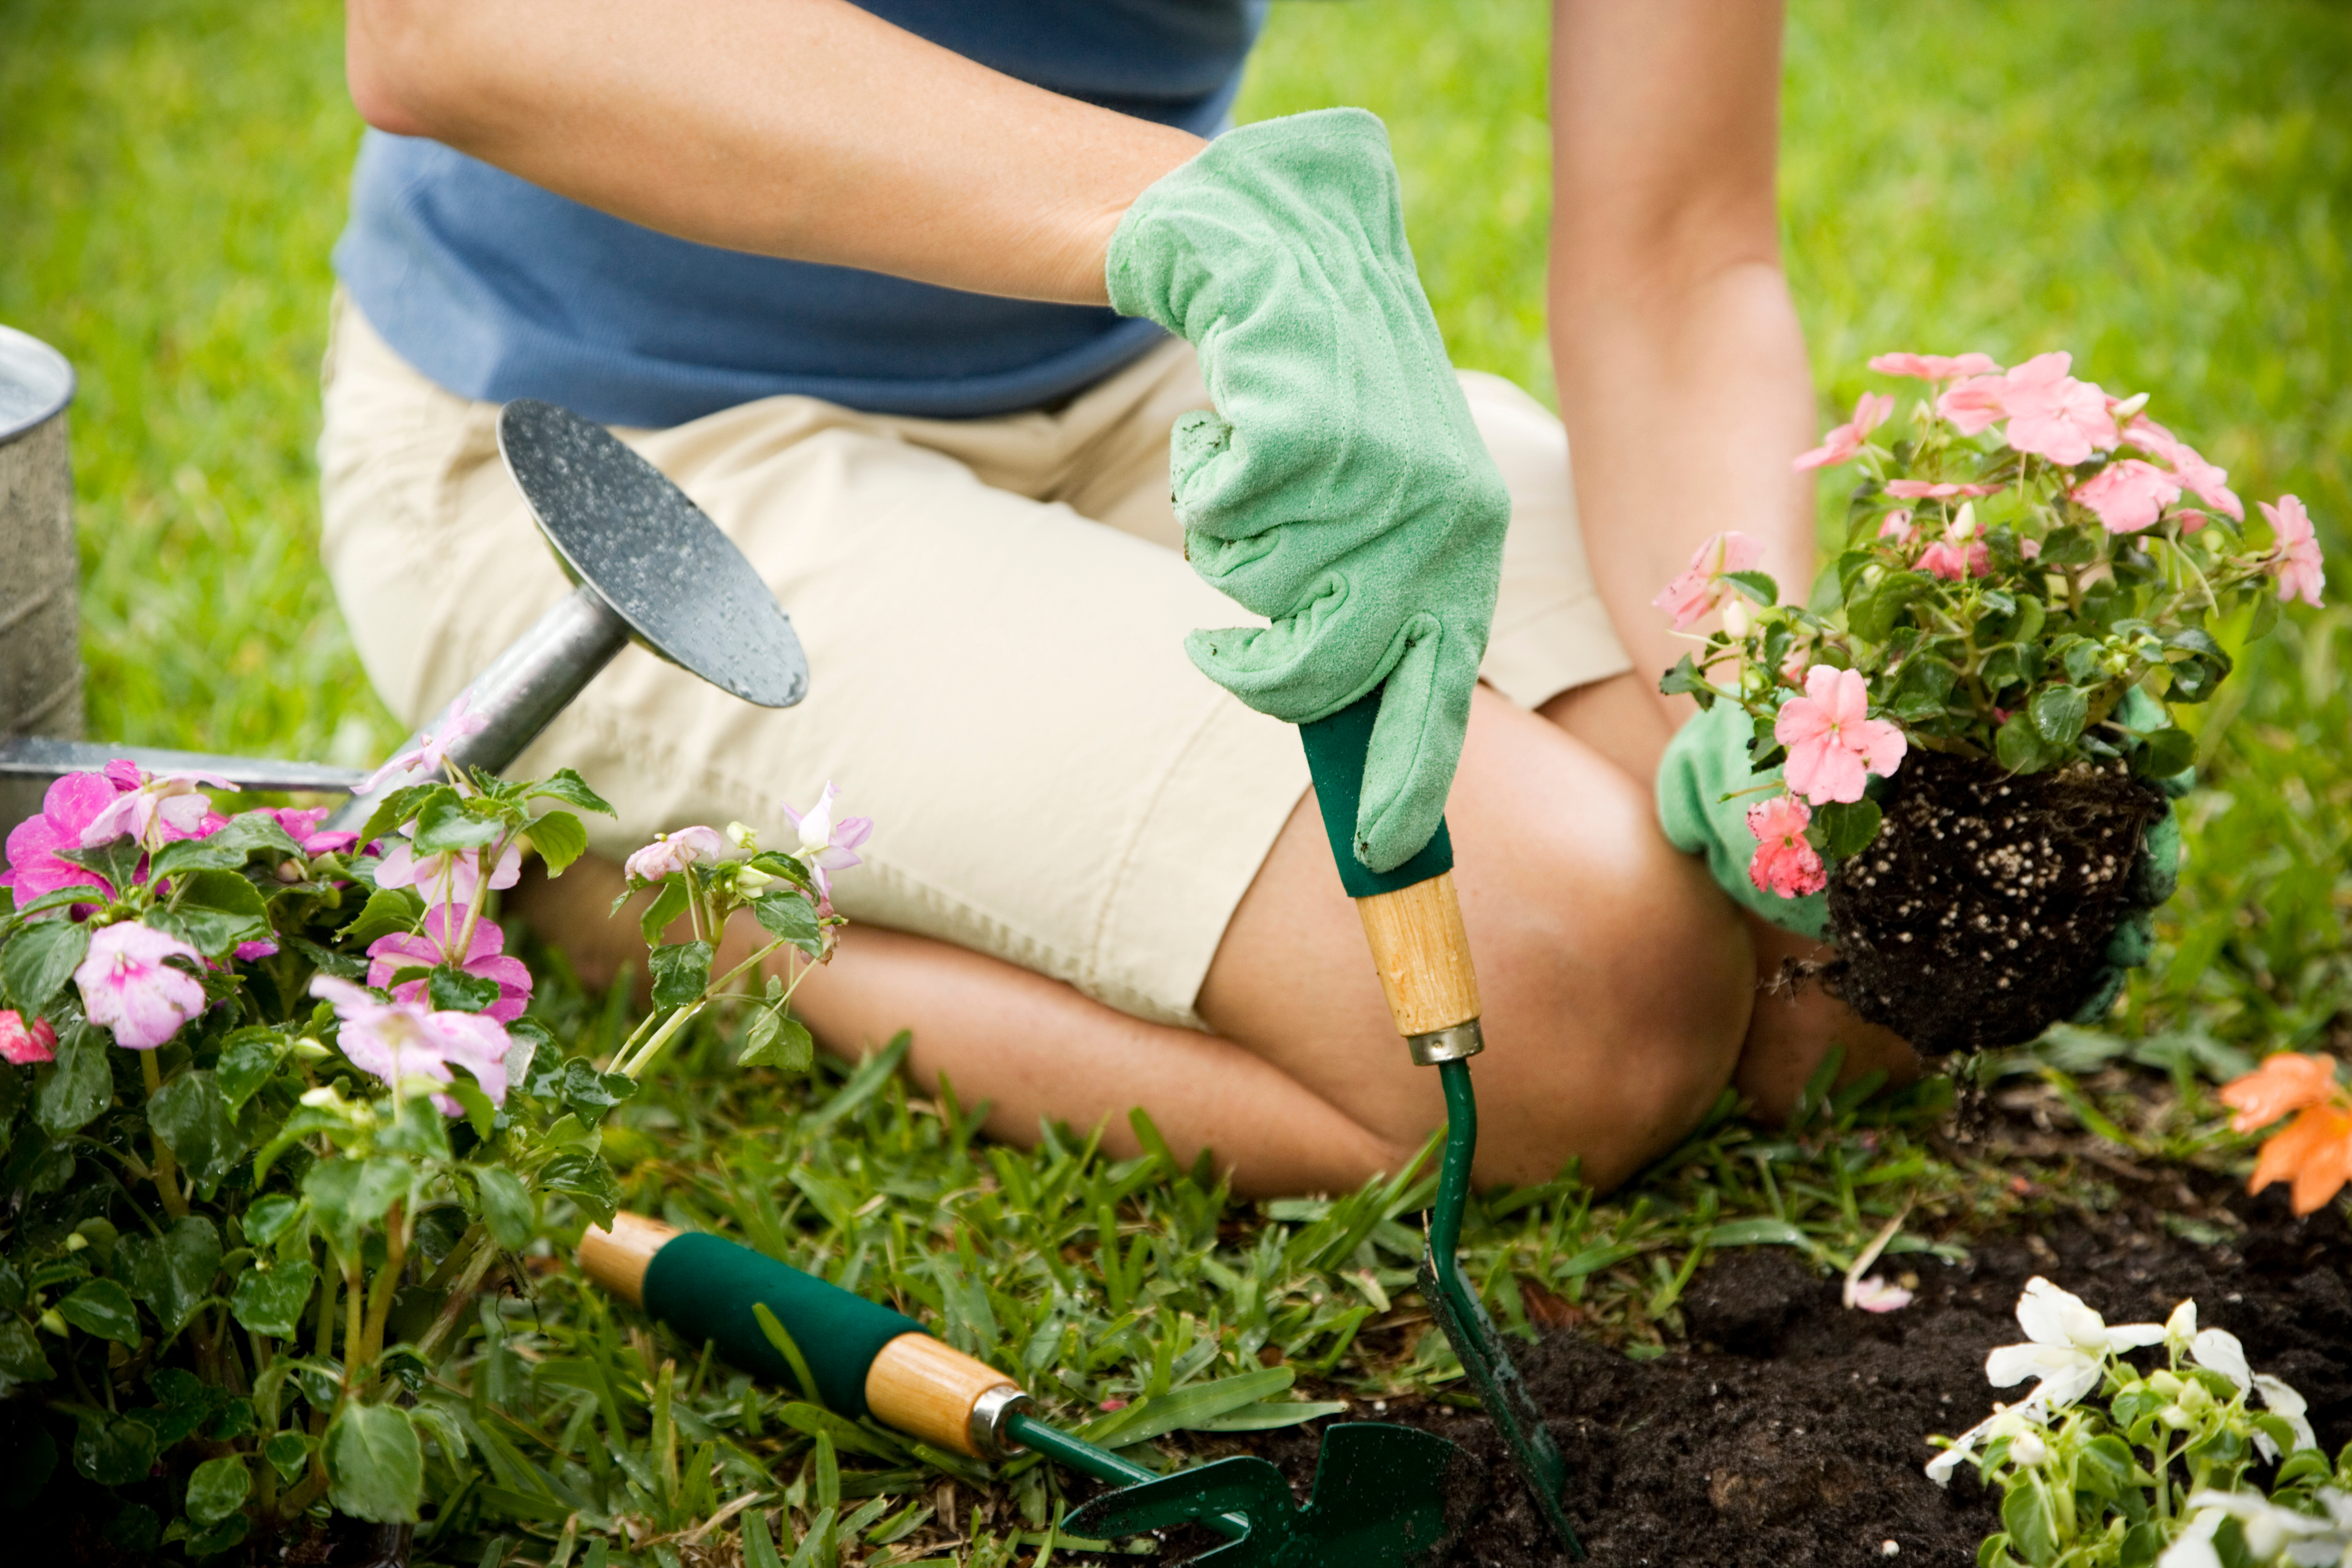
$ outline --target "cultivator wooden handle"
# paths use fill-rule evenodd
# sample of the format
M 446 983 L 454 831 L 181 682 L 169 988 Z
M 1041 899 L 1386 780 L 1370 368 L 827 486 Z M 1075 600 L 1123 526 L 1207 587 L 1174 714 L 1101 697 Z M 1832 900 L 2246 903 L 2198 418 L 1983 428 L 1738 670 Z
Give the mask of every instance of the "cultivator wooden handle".
M 681 1232 L 644 1216 L 623 1212 L 609 1229 L 589 1229 L 578 1253 L 583 1270 L 595 1284 L 671 1324 L 691 1342 L 709 1341 L 729 1362 L 790 1387 L 801 1375 L 760 1323 L 754 1304 L 766 1306 L 799 1353 L 819 1404 L 853 1417 L 866 1415 L 932 1445 L 983 1459 L 1000 1459 L 1012 1450 L 1005 1426 L 1028 1398 L 1004 1373 L 940 1342 L 912 1320 L 716 1236 Z

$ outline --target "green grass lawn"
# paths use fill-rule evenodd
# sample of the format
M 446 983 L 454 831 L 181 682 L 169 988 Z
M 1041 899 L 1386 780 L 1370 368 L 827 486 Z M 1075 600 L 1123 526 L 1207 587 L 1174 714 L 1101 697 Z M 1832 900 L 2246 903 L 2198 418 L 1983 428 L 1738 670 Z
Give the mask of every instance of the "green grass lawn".
M 2114 389 L 2154 391 L 2160 416 L 2228 468 L 2246 496 L 2303 495 L 2338 556 L 2352 521 L 2352 13 L 2330 4 L 1929 0 L 1900 7 L 1799 0 L 1790 24 L 1783 204 L 1790 270 L 1828 409 L 1850 407 L 1872 352 L 2074 349 L 2080 372 Z M 397 737 L 361 673 L 316 558 L 316 368 L 356 121 L 341 91 L 339 8 L 320 0 L 0 0 L 0 319 L 59 345 L 82 374 L 74 425 L 93 735 L 362 762 Z M 1444 1385 L 1456 1371 L 1441 1341 L 1405 1321 L 1416 1183 L 1246 1212 L 1156 1160 L 1116 1165 L 1067 1141 L 1025 1153 L 972 1142 L 968 1109 L 918 1100 L 880 1074 L 745 1078 L 709 1033 L 606 1135 L 636 1204 L 746 1237 L 930 1315 L 950 1338 L 1021 1372 L 1072 1418 L 1282 1363 L 1344 1396 Z M 957 1504 L 919 1456 L 833 1431 L 658 1339 L 553 1274 L 530 1302 L 487 1311 L 467 1370 L 514 1458 L 432 1527 L 425 1555 L 453 1562 L 609 1559 L 598 1534 L 629 1513 L 652 1535 L 688 1529 L 748 1486 L 779 1492 L 791 1510 L 878 1497 L 857 1532 L 909 1545 L 970 1532 L 953 1554 L 991 1564 L 1052 1516 L 1045 1472 L 965 1473 Z M 1981 1070 L 2045 1073 L 2066 1094 L 2075 1069 L 2125 1048 L 2194 1080 L 2244 1050 L 2352 1046 L 2346 609 L 2292 613 L 2205 720 L 2182 892 L 2109 1036 L 2075 1033 Z M 1788 1133 L 1724 1121 L 1606 1204 L 1568 1180 L 1489 1200 L 1473 1218 L 1473 1260 L 1500 1318 L 1523 1325 L 1530 1284 L 1584 1306 L 1596 1328 L 1639 1351 L 1672 1339 L 1680 1288 L 1712 1247 L 1777 1242 L 1839 1266 L 1906 1200 L 1917 1203 L 1901 1246 L 1948 1245 L 2039 1199 L 1929 1149 L 1937 1085 L 1896 1103 L 1821 1105 Z M 1357 101 L 1391 121 L 1418 252 L 1455 357 L 1547 390 L 1540 286 L 1548 207 L 1543 7 L 1519 0 L 1279 5 L 1242 105 L 1245 118 Z M 2163 1124 L 2119 1134 L 2144 1156 L 2235 1157 L 2194 1093 Z M 554 984 L 547 1011 L 587 1046 L 618 1018 Z M 2068 1169 L 2042 1184 L 2095 1202 L 2097 1188 Z

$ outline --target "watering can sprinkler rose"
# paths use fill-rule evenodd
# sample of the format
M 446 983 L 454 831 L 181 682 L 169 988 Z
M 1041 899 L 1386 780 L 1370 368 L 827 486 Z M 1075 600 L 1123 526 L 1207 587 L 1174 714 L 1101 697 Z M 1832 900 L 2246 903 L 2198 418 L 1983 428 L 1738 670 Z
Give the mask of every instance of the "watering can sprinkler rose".
M 1731 532 L 1709 541 L 1655 602 L 1686 633 L 1720 607 L 1722 620 L 1660 682 L 1703 710 L 1674 740 L 1657 778 L 1662 819 L 1677 847 L 1705 855 L 1719 885 L 1764 920 L 1838 945 L 1822 979 L 1857 1012 L 1930 1052 L 2020 1044 L 2061 1019 L 2095 1020 L 2150 949 L 2152 910 L 2172 892 L 2180 843 L 2169 803 L 2187 789 L 2196 742 L 2173 713 L 2210 700 L 2231 669 L 2224 625 L 2263 636 L 2288 599 L 2318 605 L 2325 575 L 2312 521 L 2295 496 L 2260 505 L 2270 544 L 2245 539 L 2246 510 L 2221 469 L 2147 414 L 2147 395 L 2119 399 L 2072 375 L 2070 356 L 2049 353 L 2006 370 L 1987 356 L 1889 353 L 1870 361 L 1873 371 L 1929 384 L 1889 442 L 1895 397 L 1872 392 L 1795 467 L 1860 466 L 1829 609 L 1783 603 L 1753 541 Z

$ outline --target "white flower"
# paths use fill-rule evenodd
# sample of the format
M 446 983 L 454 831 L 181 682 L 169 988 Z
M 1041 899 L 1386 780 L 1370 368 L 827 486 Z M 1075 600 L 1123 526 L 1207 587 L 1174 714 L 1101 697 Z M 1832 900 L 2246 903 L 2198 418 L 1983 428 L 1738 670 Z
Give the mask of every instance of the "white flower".
M 725 847 L 719 834 L 706 826 L 692 826 L 672 834 L 656 834 L 655 841 L 629 856 L 624 868 L 630 878 L 656 882 L 694 864 L 715 860 L 722 855 Z
M 2198 1332 L 2197 1325 L 2198 1318 L 2196 1303 L 2193 1299 L 2185 1299 L 2176 1308 L 2164 1325 L 2165 1343 L 2176 1352 L 2184 1352 L 2189 1349 Z
M 1925 1467 L 1926 1476 L 1940 1487 L 1947 1486 L 1953 1472 L 1981 1444 L 1998 1436 L 2009 1436 L 2013 1441 L 2047 1418 L 2050 1412 L 2035 1394 L 2013 1406 L 1997 1406 L 1993 1415 L 1954 1438 L 1950 1446 Z
M 1726 606 L 1723 616 L 1723 626 L 1726 635 L 1736 641 L 1745 638 L 1752 627 L 1752 617 L 1741 598 L 1734 597 Z
M 1973 501 L 1965 501 L 1948 528 L 1948 537 L 1955 542 L 1966 542 L 1975 534 L 1977 522 Z
M 2274 1375 L 2252 1373 L 2241 1342 L 2228 1331 L 2216 1329 L 2195 1333 L 2190 1345 L 2189 1356 L 2200 1365 L 2224 1374 L 2243 1393 L 2260 1392 L 2265 1406 L 2284 1419 L 2294 1432 L 2296 1448 L 2318 1447 L 2317 1439 L 2305 1416 L 2307 1404 L 2298 1392 Z M 2257 1432 L 2254 1442 L 2266 1461 L 2279 1458 L 2277 1445 L 2269 1436 Z
M 2333 1517 L 2325 1520 L 2278 1506 L 2257 1492 L 2198 1491 L 2188 1500 L 2187 1507 L 2200 1510 L 2190 1533 L 2202 1530 L 2208 1555 L 2185 1557 L 2177 1564 L 2170 1552 L 2159 1562 L 2159 1568 L 2199 1568 L 2204 1562 L 2218 1560 L 2210 1546 L 2210 1536 L 2224 1515 L 2239 1520 L 2249 1556 L 2258 1563 L 2269 1563 L 2284 1551 L 2290 1562 L 2311 1568 L 2340 1562 L 2352 1551 L 2352 1500 L 2333 1489 L 2322 1489 L 2321 1497 Z
M 2048 1446 L 2038 1434 L 2028 1430 L 2012 1439 L 2009 1456 L 2018 1464 L 2030 1467 L 2042 1465 L 2049 1457 Z
M 2163 1325 L 2135 1324 L 2108 1329 L 2101 1316 L 2078 1298 L 2038 1276 L 2029 1282 L 2015 1311 L 2030 1342 L 1995 1348 L 1987 1358 L 1988 1381 L 2002 1387 L 2032 1378 L 2038 1382 L 2031 1396 L 2057 1410 L 2075 1402 L 2098 1386 L 2109 1355 L 2118 1351 L 2157 1343 L 2165 1337 Z

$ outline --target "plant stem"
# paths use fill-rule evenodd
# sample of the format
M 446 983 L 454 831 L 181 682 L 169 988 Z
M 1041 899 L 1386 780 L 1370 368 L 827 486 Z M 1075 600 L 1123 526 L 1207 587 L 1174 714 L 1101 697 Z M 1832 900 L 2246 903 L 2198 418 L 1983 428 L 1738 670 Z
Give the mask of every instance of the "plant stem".
M 344 1282 L 345 1302 L 343 1389 L 347 1397 L 356 1385 L 355 1375 L 361 1361 L 365 1289 L 361 1264 L 355 1258 L 348 1267 Z
M 394 1204 L 387 1214 L 387 1256 L 374 1283 L 368 1304 L 361 1341 L 361 1355 L 372 1379 L 373 1365 L 381 1354 L 383 1336 L 392 1303 L 404 1271 L 413 1230 L 404 1205 Z
M 416 1345 L 417 1352 L 429 1365 L 444 1339 L 453 1331 L 483 1279 L 499 1256 L 499 1248 L 488 1244 L 486 1233 L 477 1243 L 463 1269 L 449 1289 L 448 1297 L 439 1313 Z
M 161 1202 L 166 1212 L 175 1221 L 187 1215 L 188 1205 L 179 1188 L 175 1158 L 169 1147 L 154 1131 L 151 1122 L 151 1140 L 152 1153 L 152 1175 Z M 153 1049 L 140 1051 L 143 1086 L 151 1106 L 161 1087 L 160 1070 Z
M 724 975 L 709 983 L 705 989 L 705 1000 L 714 997 L 740 974 L 764 960 L 787 944 L 786 939 L 779 938 L 755 952 Z
M 706 995 L 673 1012 L 633 1059 L 614 1069 L 633 1079 L 640 1078 L 671 1039 L 707 1005 L 709 996 L 706 990 Z

